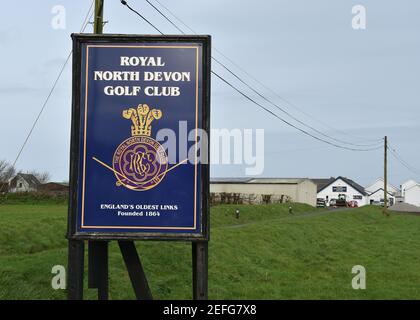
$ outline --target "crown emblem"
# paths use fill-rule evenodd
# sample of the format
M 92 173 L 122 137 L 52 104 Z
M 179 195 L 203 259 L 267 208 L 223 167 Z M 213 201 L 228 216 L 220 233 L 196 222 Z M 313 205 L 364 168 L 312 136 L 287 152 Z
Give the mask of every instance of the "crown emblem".
M 157 120 L 162 117 L 162 111 L 158 109 L 150 109 L 147 104 L 139 104 L 137 108 L 130 108 L 126 110 L 123 110 L 122 116 L 126 119 L 131 119 L 132 122 L 131 131 L 132 136 L 138 136 L 140 135 L 151 136 L 151 124 L 155 119 Z

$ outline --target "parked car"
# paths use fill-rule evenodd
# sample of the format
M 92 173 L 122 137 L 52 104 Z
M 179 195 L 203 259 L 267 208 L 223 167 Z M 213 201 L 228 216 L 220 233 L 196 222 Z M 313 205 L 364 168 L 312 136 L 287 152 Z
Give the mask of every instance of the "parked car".
M 350 201 L 349 201 L 347 205 L 349 207 L 353 208 L 357 208 L 358 206 L 358 202 L 354 200 Z
M 324 208 L 326 207 L 326 203 L 325 199 L 321 198 L 317 198 L 316 207 L 319 208 Z

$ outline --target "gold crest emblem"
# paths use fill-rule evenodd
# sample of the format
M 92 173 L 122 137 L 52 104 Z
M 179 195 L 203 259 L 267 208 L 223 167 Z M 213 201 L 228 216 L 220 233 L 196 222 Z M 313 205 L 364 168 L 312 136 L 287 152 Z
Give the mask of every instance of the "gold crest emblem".
M 123 118 L 132 120 L 131 131 L 131 137 L 125 140 L 119 145 L 114 154 L 113 161 L 113 170 L 117 179 L 117 186 L 123 186 L 129 189 L 137 191 L 144 191 L 152 188 L 158 185 L 163 179 L 168 167 L 168 160 L 166 152 L 160 143 L 151 137 L 152 130 L 151 125 L 153 121 L 162 118 L 163 114 L 161 110 L 157 109 L 150 109 L 147 104 L 140 104 L 135 108 L 130 108 L 122 112 Z

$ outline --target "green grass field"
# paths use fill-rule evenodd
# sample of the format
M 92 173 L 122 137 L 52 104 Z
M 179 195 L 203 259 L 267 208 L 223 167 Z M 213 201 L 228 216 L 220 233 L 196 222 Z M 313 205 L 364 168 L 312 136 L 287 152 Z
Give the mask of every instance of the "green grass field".
M 213 207 L 211 211 L 211 238 L 209 252 L 209 298 L 214 299 L 420 299 L 420 216 L 392 214 L 389 218 L 383 216 L 379 208 L 369 207 L 340 212 L 323 213 L 307 205 L 293 204 L 295 215 L 288 214 L 288 205 L 231 206 L 225 205 Z M 67 208 L 65 204 L 43 202 L 33 205 L 27 203 L 0 205 L 0 299 L 66 299 L 65 291 L 51 289 L 51 268 L 55 265 L 67 265 L 67 253 L 65 236 Z M 137 244 L 155 299 L 191 299 L 191 247 L 189 243 L 175 242 L 149 242 L 137 242 Z M 113 241 L 110 246 L 110 299 L 135 299 L 117 244 Z M 355 290 L 351 288 L 352 267 L 359 264 L 365 266 L 367 274 L 367 290 Z M 96 299 L 96 290 L 86 289 L 85 298 Z M 234 217 L 234 211 L 238 206 L 241 210 L 240 220 Z

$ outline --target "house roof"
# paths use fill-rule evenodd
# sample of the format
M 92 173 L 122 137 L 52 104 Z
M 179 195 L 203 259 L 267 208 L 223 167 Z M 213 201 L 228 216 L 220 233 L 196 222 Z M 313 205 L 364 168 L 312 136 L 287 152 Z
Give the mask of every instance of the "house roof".
M 420 187 L 420 184 L 418 183 L 415 184 L 410 186 L 406 189 L 405 190 L 405 191 L 410 190 L 416 187 Z
M 239 183 L 247 183 L 252 178 L 211 178 L 210 181 L 210 183 L 232 183 L 230 184 Z
M 382 182 L 383 186 L 384 184 L 384 180 L 383 178 L 379 178 L 377 179 L 364 189 L 366 190 L 370 189 L 372 187 L 378 182 Z M 399 187 L 398 189 L 397 187 L 393 185 L 388 182 L 387 185 L 388 187 L 393 189 L 397 192 L 399 191 Z M 377 190 L 373 191 L 376 192 L 376 191 Z
M 36 187 L 40 185 L 42 183 L 38 181 L 38 180 L 33 174 L 27 173 L 19 173 L 11 180 L 9 181 L 13 182 L 11 181 L 16 181 L 17 178 L 20 177 L 28 183 L 30 187 Z
M 321 178 L 311 179 L 317 186 L 317 192 L 319 192 L 327 186 L 331 184 L 336 179 L 333 177 L 329 177 L 331 178 Z
M 249 183 L 264 184 L 295 184 L 300 183 L 308 179 L 304 178 L 254 178 L 247 182 Z
M 416 184 L 417 182 L 415 180 L 411 179 L 406 181 L 403 183 L 403 185 L 408 184 L 414 184 L 412 183 Z
M 382 191 L 383 193 L 384 189 L 382 188 L 380 188 L 375 191 L 369 194 L 370 196 L 380 191 Z M 397 196 L 395 194 L 388 191 L 387 190 L 387 194 L 393 197 Z
M 19 176 L 25 180 L 29 185 L 30 186 L 36 186 L 40 185 L 40 183 L 36 177 L 32 174 L 30 174 L 18 173 L 15 177 L 15 178 Z
M 343 181 L 352 187 L 356 190 L 363 195 L 367 195 L 364 188 L 363 187 L 352 180 L 348 178 L 340 176 L 332 180 L 321 188 L 318 192 L 322 191 L 324 189 L 329 186 L 336 181 L 341 179 Z
M 406 190 L 418 184 L 415 180 L 409 180 L 405 182 L 401 185 L 402 189 L 405 189 Z
M 212 178 L 209 183 L 218 184 L 297 184 L 310 179 L 304 178 Z
M 56 182 L 49 182 L 39 186 L 40 189 L 46 191 L 66 191 L 69 189 L 69 185 L 67 184 Z
M 369 188 L 374 186 L 377 182 L 381 182 L 384 183 L 384 180 L 381 178 L 377 178 L 374 182 L 370 183 L 365 189 L 369 189 Z

